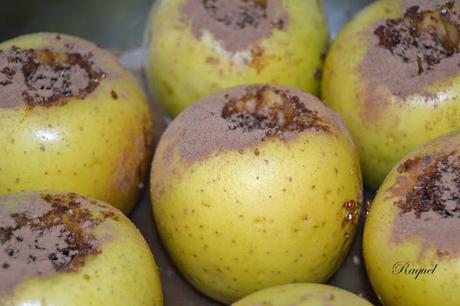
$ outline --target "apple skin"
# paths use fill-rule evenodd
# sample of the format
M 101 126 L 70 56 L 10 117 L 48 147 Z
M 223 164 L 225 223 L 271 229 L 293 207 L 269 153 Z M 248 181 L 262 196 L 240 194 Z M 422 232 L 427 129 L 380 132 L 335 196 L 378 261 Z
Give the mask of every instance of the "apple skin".
M 450 256 L 442 255 L 446 250 L 442 250 L 435 246 L 424 246 L 423 237 L 408 237 L 396 242 L 394 237 L 395 223 L 402 210 L 393 204 L 404 195 L 397 195 L 392 191 L 400 178 L 411 175 L 399 173 L 398 168 L 409 160 L 415 160 L 419 157 L 428 156 L 459 149 L 460 143 L 460 133 L 456 132 L 440 138 L 425 145 L 406 156 L 388 175 L 378 192 L 370 208 L 365 225 L 363 243 L 363 251 L 366 268 L 372 285 L 382 303 L 391 306 L 401 306 L 460 305 L 460 258 L 453 249 Z M 420 268 L 433 269 L 437 265 L 431 274 L 420 275 L 417 279 L 409 273 L 411 268 Z M 460 222 L 457 222 L 457 226 L 445 233 L 446 237 L 453 235 L 459 230 Z M 408 269 L 401 265 L 396 266 L 397 262 L 401 264 L 409 263 Z M 408 190 L 400 188 L 397 192 L 402 194 Z
M 244 84 L 265 83 L 272 83 L 288 85 L 315 94 L 319 94 L 319 79 L 314 73 L 323 66 L 321 56 L 327 47 L 328 39 L 327 23 L 320 0 L 281 0 L 282 5 L 288 16 L 288 24 L 282 31 L 274 30 L 272 35 L 254 43 L 245 49 L 235 53 L 226 51 L 212 35 L 204 36 L 200 40 L 192 33 L 190 25 L 182 20 L 181 9 L 186 0 L 161 0 L 156 2 L 151 12 L 147 32 L 147 60 L 145 69 L 152 91 L 167 113 L 174 117 L 197 100 L 221 89 Z M 247 61 L 242 60 L 243 57 L 249 57 Z M 251 55 L 252 51 L 258 55 Z
M 118 63 L 117 59 L 106 51 L 98 49 L 96 55 L 103 70 L 111 70 L 116 77 L 101 80 L 99 86 L 86 99 L 68 98 L 65 104 L 29 107 L 25 104 L 12 108 L 0 108 L 0 145 L 1 149 L 0 170 L 0 194 L 23 191 L 38 190 L 53 190 L 72 191 L 107 202 L 127 213 L 132 209 L 139 194 L 139 187 L 143 183 L 153 149 L 151 147 L 152 121 L 149 107 L 145 95 L 133 76 Z M 19 37 L 0 44 L 0 50 L 14 46 L 22 48 L 46 48 L 50 43 L 59 44 L 75 41 L 77 38 L 60 34 L 60 40 L 55 39 L 57 34 L 39 33 Z M 83 42 L 86 46 L 97 47 L 88 42 Z M 117 100 L 112 97 L 112 89 L 117 95 Z
M 287 141 L 273 137 L 239 150 L 220 150 L 210 156 L 193 161 L 184 160 L 177 146 L 183 139 L 170 136 L 168 131 L 173 129 L 202 103 L 208 112 L 216 97 L 223 97 L 229 90 L 242 90 L 243 86 L 218 92 L 195 104 L 175 119 L 163 135 L 157 148 L 152 167 L 151 182 L 151 192 L 155 221 L 161 237 L 170 255 L 181 272 L 195 287 L 214 299 L 227 303 L 235 301 L 255 291 L 272 286 L 294 282 L 324 282 L 337 270 L 348 251 L 356 229 L 356 223 L 343 221 L 348 213 L 344 210 L 344 202 L 352 200 L 360 204 L 362 197 L 362 185 L 358 159 L 350 137 L 337 116 L 324 106 L 318 99 L 314 99 L 308 106 L 321 112 L 333 127 L 331 134 L 306 130 Z M 356 212 L 359 217 L 359 205 Z
M 76 200 L 91 201 L 90 213 L 92 217 L 99 217 L 109 214 L 114 216 L 106 219 L 95 228 L 93 233 L 97 239 L 101 239 L 100 252 L 86 257 L 83 264 L 75 270 L 61 272 L 45 277 L 33 277 L 25 280 L 16 286 L 12 294 L 0 295 L 0 304 L 4 306 L 23 305 L 49 305 L 72 306 L 95 305 L 139 305 L 163 306 L 163 294 L 159 274 L 155 261 L 149 248 L 143 237 L 133 223 L 118 210 L 107 204 L 102 202 L 81 197 L 77 195 Z M 49 191 L 37 191 L 26 193 L 17 193 L 0 196 L 0 205 L 12 208 L 19 207 L 44 194 L 66 198 L 68 193 Z
M 284 306 L 288 305 L 307 306 L 372 306 L 372 304 L 365 300 L 347 291 L 331 286 L 320 284 L 289 284 L 269 288 L 259 291 L 248 296 L 231 305 L 234 306 Z
M 363 34 L 367 30 L 371 28 L 379 20 L 402 17 L 405 10 L 400 0 L 386 0 L 374 2 L 355 16 L 343 29 L 332 46 L 325 63 L 322 85 L 322 96 L 328 106 L 341 115 L 352 135 L 361 159 L 361 165 L 366 185 L 375 189 L 379 186 L 387 174 L 398 161 L 408 153 L 426 142 L 460 128 L 458 117 L 460 110 L 460 73 L 453 77 L 442 79 L 425 87 L 426 93 L 440 93 L 427 103 L 423 94 L 419 93 L 403 98 L 394 95 L 385 88 L 368 88 L 358 69 L 368 51 L 368 45 Z M 385 107 L 376 110 L 371 119 L 365 112 L 365 102 L 366 90 L 378 96 L 383 100 L 387 101 Z

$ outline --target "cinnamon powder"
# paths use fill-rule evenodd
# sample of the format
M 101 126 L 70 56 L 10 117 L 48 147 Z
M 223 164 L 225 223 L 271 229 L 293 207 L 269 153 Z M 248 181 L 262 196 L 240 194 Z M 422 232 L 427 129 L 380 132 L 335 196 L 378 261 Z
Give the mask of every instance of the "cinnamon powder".
M 187 0 L 182 9 L 182 14 L 184 21 L 191 24 L 191 30 L 196 37 L 200 39 L 203 29 L 211 32 L 215 39 L 221 42 L 226 50 L 232 52 L 236 52 L 244 50 L 262 38 L 269 37 L 274 30 L 282 30 L 287 26 L 288 20 L 287 13 L 282 9 L 282 0 Z

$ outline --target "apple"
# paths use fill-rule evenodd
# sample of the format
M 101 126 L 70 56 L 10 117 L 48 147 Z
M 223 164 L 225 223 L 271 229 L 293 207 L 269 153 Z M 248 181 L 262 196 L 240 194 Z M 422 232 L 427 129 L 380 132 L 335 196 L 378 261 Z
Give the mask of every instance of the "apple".
M 456 132 L 429 143 L 409 154 L 389 173 L 374 200 L 365 224 L 363 249 L 366 267 L 373 287 L 384 305 L 395 306 L 450 305 L 455 306 L 460 305 L 460 238 L 458 234 L 460 230 L 460 133 Z
M 17 193 L 0 196 L 0 304 L 5 306 L 16 305 L 56 305 L 65 306 L 110 305 L 140 305 L 159 306 L 163 305 L 163 297 L 158 270 L 149 248 L 139 231 L 120 211 L 107 204 L 72 193 L 41 191 Z
M 326 49 L 328 41 L 327 23 L 320 0 L 236 0 L 232 1 L 218 0 L 161 0 L 156 2 L 151 11 L 146 36 L 147 59 L 145 69 L 152 91 L 169 115 L 175 116 L 191 104 L 213 92 L 226 88 L 244 84 L 263 83 L 267 82 L 289 85 L 318 95 L 319 87 L 319 78 L 323 62 L 321 56 Z
M 0 194 L 34 190 L 53 190 L 72 191 L 102 200 L 128 213 L 135 203 L 146 174 L 152 151 L 151 145 L 152 123 L 150 111 L 145 95 L 132 74 L 123 68 L 115 57 L 91 43 L 78 38 L 60 34 L 38 33 L 19 37 L 0 44 Z
M 213 94 L 190 107 L 175 119 L 162 136 L 154 158 L 151 177 L 151 194 L 155 219 L 161 238 L 178 268 L 193 285 L 210 297 L 225 303 L 230 303 L 258 290 L 276 285 L 294 282 L 324 282 L 334 273 L 349 250 L 358 222 L 362 197 L 362 185 L 358 158 L 353 143 L 340 118 L 316 98 L 299 90 L 286 86 L 262 84 L 235 87 Z
M 259 291 L 248 296 L 231 305 L 234 306 L 284 306 L 288 305 L 305 306 L 372 306 L 372 304 L 365 300 L 353 294 L 342 289 L 326 285 L 309 283 L 311 284 L 292 284 L 276 286 Z
M 460 62 L 459 41 L 460 22 L 459 18 L 460 10 L 459 1 L 448 1 L 387 0 L 375 2 L 360 12 L 342 31 L 334 43 L 326 60 L 322 88 L 322 93 L 326 103 L 334 110 L 340 113 L 352 135 L 360 155 L 365 182 L 372 188 L 377 188 L 394 165 L 408 153 L 426 142 L 460 128 L 460 70 L 457 66 Z

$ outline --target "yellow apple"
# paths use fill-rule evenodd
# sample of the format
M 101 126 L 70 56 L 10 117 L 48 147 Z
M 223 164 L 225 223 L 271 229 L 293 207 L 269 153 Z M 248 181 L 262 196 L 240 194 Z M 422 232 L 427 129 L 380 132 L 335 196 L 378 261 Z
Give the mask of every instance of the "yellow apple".
M 19 37 L 0 44 L 0 195 L 11 192 L 48 189 L 76 192 L 102 200 L 117 207 L 126 213 L 133 207 L 146 173 L 151 156 L 151 133 L 152 125 L 150 112 L 144 93 L 132 75 L 120 65 L 115 57 L 91 43 L 78 38 L 59 34 L 39 33 Z
M 459 42 L 460 20 L 456 17 L 460 12 L 458 1 L 419 1 L 386 0 L 376 1 L 353 18 L 334 42 L 326 61 L 322 86 L 322 93 L 326 103 L 334 110 L 340 113 L 352 135 L 360 155 L 365 183 L 376 189 L 394 165 L 406 154 L 423 144 L 437 137 L 460 128 L 460 74 L 458 66 L 460 62 Z
M 0 196 L 0 305 L 6 306 L 21 305 L 58 305 L 62 306 L 113 305 L 137 305 L 160 306 L 164 304 L 159 274 L 153 257 L 148 246 L 137 229 L 121 212 L 107 204 L 72 193 L 38 191 L 27 193 L 17 193 Z
M 388 175 L 372 204 L 365 226 L 364 237 L 364 257 L 368 273 L 373 287 L 385 306 L 422 306 L 441 305 L 460 306 L 460 300 L 460 216 L 460 133 L 456 132 L 425 145 L 406 156 Z
M 153 92 L 161 104 L 170 115 L 175 116 L 197 100 L 221 89 L 244 84 L 261 83 L 268 82 L 289 85 L 318 95 L 320 70 L 322 66 L 321 54 L 325 51 L 328 40 L 327 24 L 321 2 L 316 0 L 236 0 L 232 1 L 218 0 L 161 0 L 156 2 L 151 12 L 146 37 L 147 53 L 146 72 Z
M 324 282 L 338 268 L 347 252 L 355 232 L 359 216 L 362 195 L 361 176 L 358 159 L 352 142 L 339 117 L 322 104 L 317 98 L 293 88 L 276 85 L 248 85 L 225 90 L 211 95 L 189 108 L 175 119 L 162 136 L 152 165 L 151 192 L 155 219 L 160 235 L 176 265 L 194 286 L 212 298 L 227 303 L 234 301 L 260 289 L 293 282 Z
M 290 284 L 273 287 L 259 291 L 248 296 L 231 305 L 234 306 L 285 306 L 289 305 L 304 306 L 373 306 L 369 302 L 351 293 L 341 289 L 326 285 L 310 283 L 312 284 Z

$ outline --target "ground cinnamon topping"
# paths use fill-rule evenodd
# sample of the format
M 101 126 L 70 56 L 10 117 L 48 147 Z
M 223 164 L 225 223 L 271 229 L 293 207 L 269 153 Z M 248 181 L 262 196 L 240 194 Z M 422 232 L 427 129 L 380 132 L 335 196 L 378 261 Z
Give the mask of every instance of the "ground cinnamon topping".
M 75 38 L 66 38 L 44 33 L 43 37 L 50 40 L 49 48 L 27 49 L 16 47 L 0 50 L 0 97 L 0 107 L 15 107 L 24 103 L 31 107 L 40 106 L 48 107 L 65 103 L 68 98 L 76 97 L 82 100 L 96 90 L 100 83 L 107 75 L 98 64 L 100 55 L 94 53 L 100 53 L 94 45 Z
M 460 167 L 459 156 L 453 152 L 447 155 L 441 156 L 435 159 L 430 165 L 426 167 L 423 173 L 416 178 L 416 182 L 412 189 L 406 195 L 406 197 L 394 203 L 400 208 L 402 213 L 414 212 L 417 218 L 421 218 L 422 213 L 431 211 L 437 213 L 443 218 L 460 218 Z M 422 159 L 426 161 L 433 159 L 429 156 L 423 158 L 418 158 L 414 160 L 408 160 L 416 164 Z
M 434 0 L 430 1 L 410 0 L 403 0 L 404 11 L 399 18 L 379 20 L 371 27 L 362 33 L 368 50 L 363 60 L 358 68 L 365 86 L 360 94 L 364 96 L 365 102 L 363 115 L 372 120 L 385 114 L 384 109 L 394 101 L 399 101 L 403 103 L 411 96 L 416 95 L 428 103 L 439 100 L 437 94 L 429 91 L 429 87 L 439 82 L 447 81 L 459 74 L 460 56 L 459 46 L 460 38 L 460 17 L 458 4 L 451 1 Z
M 229 99 L 222 111 L 222 116 L 228 123 L 229 130 L 240 129 L 244 132 L 248 132 L 257 129 L 264 130 L 266 136 L 281 136 L 285 132 L 294 132 L 298 133 L 308 129 L 312 129 L 325 132 L 329 132 L 329 126 L 318 116 L 318 112 L 307 108 L 305 104 L 301 103 L 299 97 L 286 91 L 271 88 L 268 86 L 264 86 L 248 91 L 245 96 L 237 98 Z
M 266 10 L 267 6 L 267 0 L 257 1 L 242 1 L 238 6 L 232 7 L 232 10 L 226 8 L 227 4 L 220 0 L 203 0 L 202 5 L 210 17 L 216 21 L 223 24 L 232 29 L 241 30 L 247 27 L 257 28 L 260 24 L 262 20 L 267 18 Z
M 281 0 L 234 0 L 230 1 L 224 0 L 187 0 L 182 9 L 182 14 L 185 22 L 191 22 L 191 30 L 197 38 L 201 37 L 203 30 L 207 30 L 212 33 L 215 38 L 222 43 L 226 50 L 233 52 L 244 50 L 262 38 L 270 36 L 273 30 L 283 31 L 288 21 L 287 15 L 282 8 L 281 4 Z
M 387 19 L 384 25 L 380 25 L 374 32 L 379 39 L 379 46 L 387 49 L 394 55 L 398 57 L 405 63 L 417 65 L 418 74 L 422 74 L 426 71 L 431 70 L 444 59 L 450 57 L 455 53 L 459 53 L 460 31 L 460 20 L 456 17 L 457 13 L 454 9 L 454 2 L 447 2 L 446 4 L 439 6 L 434 10 L 420 11 L 420 6 L 412 6 L 407 9 L 402 18 L 394 19 Z
M 292 140 L 304 132 L 333 134 L 338 130 L 342 129 L 342 122 L 316 98 L 296 89 L 277 85 L 251 85 L 233 88 L 214 94 L 195 104 L 174 121 L 165 132 L 162 137 L 176 140 L 164 156 L 172 156 L 172 151 L 179 150 L 183 159 L 187 161 L 192 161 L 206 157 L 213 153 L 226 150 L 241 150 L 259 145 L 270 138 L 277 138 L 284 141 Z
M 401 164 L 398 168 L 398 175 L 395 185 L 390 188 L 391 195 L 398 198 L 392 203 L 398 208 L 399 213 L 395 218 L 393 232 L 396 242 L 406 241 L 415 238 L 421 242 L 422 252 L 433 249 L 437 255 L 442 254 L 443 259 L 460 253 L 460 236 L 451 234 L 460 231 L 460 155 L 454 142 L 448 140 L 443 144 L 437 145 L 437 151 L 427 154 L 421 153 Z M 454 134 L 448 137 L 455 137 Z
M 8 195 L 0 198 L 0 294 L 9 293 L 23 280 L 33 277 L 43 277 L 50 276 L 59 272 L 76 271 L 83 265 L 87 256 L 99 254 L 101 241 L 96 238 L 93 232 L 95 228 L 107 219 L 118 219 L 108 208 L 97 206 L 94 210 L 89 210 L 92 201 L 72 193 L 64 194 L 36 193 L 28 195 L 20 195 L 19 200 L 15 199 L 17 206 L 9 209 Z M 100 213 L 95 213 L 95 209 Z

